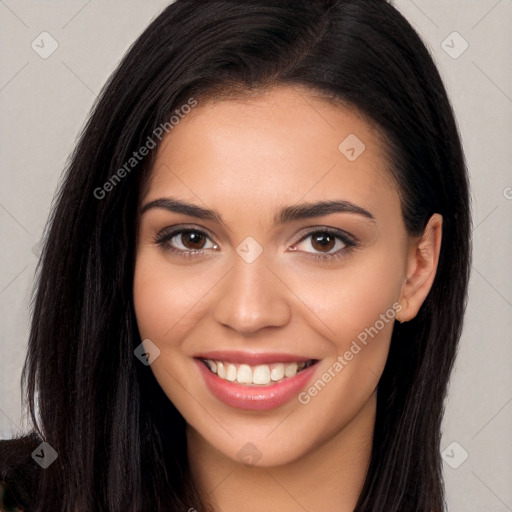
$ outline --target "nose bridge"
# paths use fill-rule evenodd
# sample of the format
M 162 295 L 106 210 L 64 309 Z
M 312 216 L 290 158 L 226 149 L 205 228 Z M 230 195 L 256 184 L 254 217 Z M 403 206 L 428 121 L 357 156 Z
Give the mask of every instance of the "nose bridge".
M 220 290 L 220 297 L 215 308 L 215 320 L 240 332 L 249 334 L 269 326 L 281 326 L 286 324 L 290 319 L 291 312 L 285 287 L 269 268 L 271 263 L 265 255 L 261 254 L 254 258 L 245 258 L 242 252 L 242 256 L 236 255 L 232 269 Z

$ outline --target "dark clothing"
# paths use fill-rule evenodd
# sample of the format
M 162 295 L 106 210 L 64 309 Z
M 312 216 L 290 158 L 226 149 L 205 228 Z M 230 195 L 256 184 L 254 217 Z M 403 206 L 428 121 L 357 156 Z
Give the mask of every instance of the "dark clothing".
M 32 457 L 32 453 L 43 441 L 34 433 L 22 437 L 8 440 L 0 440 L 0 510 L 4 512 L 31 512 L 35 507 L 34 497 L 37 487 L 37 477 L 43 470 Z

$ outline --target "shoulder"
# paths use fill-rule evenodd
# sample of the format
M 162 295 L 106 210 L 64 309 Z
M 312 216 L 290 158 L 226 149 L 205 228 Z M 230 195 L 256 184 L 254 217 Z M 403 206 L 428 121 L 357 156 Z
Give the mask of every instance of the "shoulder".
M 39 467 L 32 457 L 33 452 L 41 442 L 41 440 L 38 435 L 33 432 L 22 437 L 6 440 L 0 440 L 0 509 L 16 511 L 31 511 L 33 504 L 33 496 L 36 489 L 38 471 Z

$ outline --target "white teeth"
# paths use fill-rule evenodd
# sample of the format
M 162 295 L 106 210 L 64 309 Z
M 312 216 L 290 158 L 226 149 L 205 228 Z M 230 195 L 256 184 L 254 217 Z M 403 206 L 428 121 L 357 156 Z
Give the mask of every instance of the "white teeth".
M 228 364 L 227 366 L 226 377 L 227 380 L 232 382 L 236 380 L 237 378 L 237 371 L 235 365 L 231 364 Z
M 237 365 L 232 363 L 205 359 L 204 361 L 207 367 L 215 374 L 222 379 L 232 382 L 236 382 L 246 385 L 267 385 L 273 383 L 279 382 L 287 378 L 293 377 L 307 366 L 311 366 L 311 361 L 307 362 L 277 363 L 259 365 L 252 367 L 246 364 Z
M 284 372 L 286 377 L 292 377 L 296 375 L 297 373 L 297 367 L 298 367 L 297 363 L 294 362 L 287 365 Z
M 205 360 L 206 363 L 209 368 L 213 373 L 217 373 L 217 366 L 215 361 L 209 360 Z
M 217 374 L 220 378 L 225 379 L 226 379 L 226 371 L 223 363 L 221 362 L 217 362 Z
M 252 371 L 250 366 L 243 364 L 241 364 L 238 370 L 237 379 L 238 382 L 244 384 L 252 384 L 253 380 Z
M 271 370 L 270 375 L 272 381 L 278 381 L 283 379 L 284 375 L 284 364 L 282 363 L 277 363 L 274 368 Z
M 264 385 L 270 383 L 271 378 L 270 373 L 270 369 L 268 365 L 261 365 L 254 368 L 252 380 L 254 384 Z

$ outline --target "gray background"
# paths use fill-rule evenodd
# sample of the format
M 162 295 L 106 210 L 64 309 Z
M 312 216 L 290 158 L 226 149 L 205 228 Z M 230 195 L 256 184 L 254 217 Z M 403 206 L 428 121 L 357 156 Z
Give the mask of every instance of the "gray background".
M 467 318 L 446 409 L 442 444 L 449 510 L 455 512 L 512 512 L 512 342 L 512 276 L 510 265 L 512 250 L 512 143 L 512 73 L 512 0 L 402 0 L 393 2 L 418 31 L 430 49 L 444 79 L 458 119 L 472 183 L 474 226 L 474 258 Z M 0 1 L 1 66 L 0 70 L 1 156 L 0 223 L 2 245 L 0 275 L 1 334 L 0 339 L 0 439 L 27 429 L 26 415 L 21 412 L 20 379 L 28 335 L 30 293 L 39 251 L 38 245 L 65 162 L 98 92 L 130 44 L 168 2 L 164 1 Z M 58 44 L 56 51 L 44 60 L 39 53 L 51 49 L 52 40 L 39 34 L 46 31 Z

